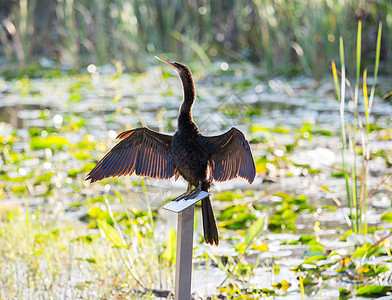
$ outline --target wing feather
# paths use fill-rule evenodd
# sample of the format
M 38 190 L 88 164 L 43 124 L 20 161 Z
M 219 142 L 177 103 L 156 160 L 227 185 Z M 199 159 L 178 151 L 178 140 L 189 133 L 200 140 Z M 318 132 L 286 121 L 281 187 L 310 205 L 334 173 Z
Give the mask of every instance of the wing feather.
M 124 165 L 126 165 L 122 162 L 126 161 L 127 156 L 128 154 L 128 150 L 130 149 L 126 149 L 122 151 L 124 152 L 122 157 L 123 157 L 121 161 L 119 161 L 117 169 L 116 168 L 116 173 L 113 174 L 113 176 L 121 176 L 121 173 L 124 168 Z
M 111 176 L 113 177 L 115 176 L 119 176 L 119 174 L 123 167 L 124 163 L 125 160 L 126 162 L 127 150 L 129 149 L 124 149 L 123 151 L 122 149 L 119 159 L 116 160 L 115 164 L 113 164 L 113 172 Z
M 135 168 L 137 155 L 138 151 L 138 147 L 134 147 L 130 149 L 132 154 L 130 158 L 129 169 L 128 167 L 126 175 L 130 175 L 134 172 Z
M 122 140 L 117 145 L 113 147 L 111 151 L 104 156 L 87 176 L 86 180 L 90 180 L 94 182 L 105 178 L 118 176 L 129 175 L 135 172 L 136 175 L 162 179 L 167 179 L 175 175 L 175 169 L 173 157 L 171 153 L 171 144 L 172 136 L 161 134 L 146 128 L 140 128 L 120 133 L 117 138 Z
M 253 182 L 256 172 L 255 165 L 249 144 L 242 132 L 235 128 L 231 128 L 229 131 L 221 135 L 212 137 L 203 137 L 204 141 L 210 151 L 211 156 L 209 164 L 213 179 L 219 182 L 233 179 L 239 177 L 246 179 L 249 183 Z
M 146 174 L 151 174 L 152 176 L 152 166 L 154 157 L 153 148 L 151 147 L 148 151 L 148 159 L 150 162 L 146 167 Z
M 128 174 L 129 172 L 129 168 L 130 168 L 132 164 L 130 163 L 125 163 L 123 164 L 124 166 L 122 170 L 120 174 L 119 172 L 119 176 L 124 176 Z M 129 148 L 127 151 L 127 156 L 125 157 L 125 161 L 130 161 L 132 159 L 133 153 L 134 148 Z
M 154 177 L 156 171 L 155 168 L 156 158 L 157 156 L 156 149 L 153 149 L 152 151 L 151 160 L 150 169 L 149 167 L 151 174 L 151 176 Z

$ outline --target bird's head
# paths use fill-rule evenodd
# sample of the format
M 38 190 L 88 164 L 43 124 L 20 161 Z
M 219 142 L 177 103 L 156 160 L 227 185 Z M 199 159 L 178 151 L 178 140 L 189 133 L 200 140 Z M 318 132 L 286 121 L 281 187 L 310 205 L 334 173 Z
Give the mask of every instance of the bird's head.
M 167 64 L 173 68 L 174 68 L 181 78 L 185 77 L 187 78 L 191 77 L 191 72 L 189 68 L 185 65 L 177 62 L 170 62 L 156 56 L 154 57 Z

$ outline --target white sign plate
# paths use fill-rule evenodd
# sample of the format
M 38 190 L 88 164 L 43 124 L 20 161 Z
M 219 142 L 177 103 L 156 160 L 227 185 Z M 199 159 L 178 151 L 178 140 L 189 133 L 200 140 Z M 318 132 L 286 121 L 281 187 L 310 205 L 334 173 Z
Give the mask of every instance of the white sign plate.
M 172 201 L 169 203 L 163 206 L 164 209 L 177 213 L 178 213 L 195 204 L 201 200 L 209 196 L 211 194 L 205 191 L 200 191 L 194 198 L 186 200 L 183 199 L 178 201 Z

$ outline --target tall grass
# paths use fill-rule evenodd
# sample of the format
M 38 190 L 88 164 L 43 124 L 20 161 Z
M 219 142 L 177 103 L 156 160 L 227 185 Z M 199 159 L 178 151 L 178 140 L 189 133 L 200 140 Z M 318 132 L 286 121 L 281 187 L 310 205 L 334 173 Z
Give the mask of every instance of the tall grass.
M 23 66 L 26 64 L 31 56 L 34 44 L 34 39 L 35 31 L 34 21 L 35 16 L 34 11 L 37 1 L 35 0 L 30 1 L 24 0 L 20 0 L 14 8 L 13 14 L 14 16 L 14 23 L 10 22 L 7 18 L 2 24 L 9 35 L 12 42 L 11 48 L 14 55 L 17 59 L 20 65 Z M 3 44 L 7 42 L 7 39 L 2 39 Z M 8 47 L 5 44 L 4 47 Z
M 347 49 L 354 49 L 355 39 L 351 37 L 351 29 L 359 18 L 369 30 L 363 33 L 371 39 L 374 35 L 372 31 L 381 19 L 387 28 L 383 36 L 385 46 L 382 50 L 385 58 L 392 57 L 392 4 L 388 0 L 372 2 L 353 0 L 349 1 L 333 0 L 328 1 L 252 0 L 213 1 L 147 0 L 118 0 L 114 1 L 102 0 L 59 0 L 43 7 L 43 2 L 20 0 L 20 6 L 10 3 L 13 8 L 9 18 L 17 27 L 18 34 L 22 39 L 24 54 L 28 61 L 33 54 L 55 56 L 60 52 L 60 60 L 76 67 L 89 63 L 105 64 L 113 59 L 124 61 L 129 67 L 139 67 L 141 56 L 161 53 L 177 53 L 173 57 L 180 59 L 199 58 L 207 65 L 210 59 L 239 60 L 248 59 L 272 73 L 295 73 L 301 71 L 314 76 L 319 76 L 327 69 L 329 60 L 337 58 L 335 51 L 340 36 L 345 36 Z M 50 32 L 47 26 L 40 26 L 41 19 L 36 17 L 44 9 L 50 13 Z M 43 36 L 41 43 L 30 44 L 36 34 Z M 346 58 L 348 64 L 356 64 L 351 55 Z M 367 58 L 371 53 L 371 49 L 363 48 L 364 54 Z M 5 51 L 0 44 L 0 53 Z M 50 44 L 52 51 L 47 51 Z
M 341 141 L 341 145 L 342 167 L 345 181 L 346 193 L 350 210 L 350 215 L 351 225 L 354 232 L 363 234 L 367 234 L 367 221 L 366 217 L 368 204 L 368 179 L 371 148 L 370 139 L 371 128 L 370 117 L 371 109 L 373 104 L 375 85 L 377 80 L 380 58 L 382 23 L 379 23 L 377 38 L 376 55 L 372 89 L 370 96 L 368 98 L 367 85 L 367 70 L 363 70 L 362 83 L 363 105 L 359 104 L 360 94 L 359 90 L 360 86 L 362 37 L 362 24 L 359 20 L 358 25 L 356 48 L 356 81 L 354 91 L 346 77 L 346 69 L 343 39 L 344 38 L 340 37 L 340 53 L 341 71 L 340 90 L 339 85 L 338 73 L 334 61 L 332 61 L 332 71 L 337 97 L 340 101 Z M 351 102 L 353 108 L 348 115 L 346 111 L 346 87 L 348 87 L 350 92 Z M 364 108 L 364 113 L 359 112 L 362 105 Z M 354 118 L 350 119 L 351 114 Z

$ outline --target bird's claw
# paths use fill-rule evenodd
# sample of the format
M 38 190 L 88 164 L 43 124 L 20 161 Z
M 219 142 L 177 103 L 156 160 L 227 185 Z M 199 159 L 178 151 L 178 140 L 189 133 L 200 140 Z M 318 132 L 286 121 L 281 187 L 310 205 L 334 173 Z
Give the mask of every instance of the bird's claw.
M 192 199 L 194 197 L 201 191 L 201 186 L 199 183 L 198 187 L 197 187 L 193 190 L 187 195 L 184 198 L 184 200 Z
M 191 190 L 188 191 L 184 193 L 172 200 L 177 202 L 181 200 L 186 200 L 191 199 L 197 195 L 201 190 L 201 184 L 199 184 L 195 189 Z
M 186 192 L 184 193 L 172 200 L 172 201 L 176 201 L 177 202 L 183 199 L 187 196 L 187 193 Z

